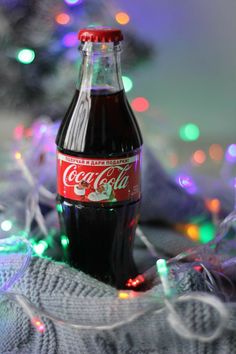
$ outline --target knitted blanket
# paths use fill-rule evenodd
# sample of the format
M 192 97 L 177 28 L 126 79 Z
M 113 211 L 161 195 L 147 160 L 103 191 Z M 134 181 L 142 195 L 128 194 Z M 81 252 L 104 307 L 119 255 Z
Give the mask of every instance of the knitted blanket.
M 230 317 L 222 324 L 222 329 L 213 341 L 206 343 L 202 340 L 184 338 L 186 329 L 197 335 L 210 336 L 219 327 L 222 320 L 216 306 L 192 299 L 182 301 L 180 296 L 206 290 L 201 274 L 194 270 L 189 270 L 175 278 L 178 299 L 173 305 L 179 317 L 171 320 L 171 313 L 165 303 L 162 286 L 158 285 L 143 295 L 129 299 L 122 300 L 118 298 L 117 291 L 113 288 L 100 282 L 81 272 L 59 263 L 34 257 L 24 276 L 12 287 L 11 292 L 24 295 L 36 306 L 63 320 L 89 326 L 113 325 L 118 322 L 123 321 L 128 323 L 102 330 L 92 328 L 84 329 L 78 329 L 65 324 L 60 324 L 42 316 L 45 327 L 45 333 L 38 333 L 30 322 L 28 317 L 19 304 L 6 296 L 0 296 L 0 354 L 70 354 L 77 353 L 88 354 L 92 353 L 105 354 L 120 353 L 138 354 L 142 353 L 197 354 L 209 353 L 216 354 L 225 354 L 236 353 L 236 341 L 235 330 L 236 312 L 233 304 L 228 304 Z M 22 256 L 13 255 L 1 257 L 0 270 L 0 284 L 9 279 L 20 266 L 22 260 Z M 216 300 L 211 295 L 212 303 Z M 200 298 L 206 296 L 206 292 Z M 183 337 L 181 332 L 183 327 Z

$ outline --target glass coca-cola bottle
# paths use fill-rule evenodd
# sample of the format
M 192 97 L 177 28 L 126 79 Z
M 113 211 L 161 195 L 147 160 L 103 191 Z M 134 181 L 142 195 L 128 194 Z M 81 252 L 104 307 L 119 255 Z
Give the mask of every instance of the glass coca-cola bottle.
M 81 44 L 82 61 L 77 88 L 74 96 L 59 130 L 56 142 L 58 147 L 58 182 L 58 207 L 62 229 L 69 241 L 66 254 L 66 260 L 73 266 L 103 281 L 120 288 L 124 288 L 127 280 L 137 274 L 132 252 L 136 226 L 138 221 L 141 192 L 140 188 L 140 173 L 142 138 L 139 128 L 124 91 L 121 74 L 120 58 L 122 34 L 120 30 L 109 28 L 88 28 L 80 30 L 79 37 Z

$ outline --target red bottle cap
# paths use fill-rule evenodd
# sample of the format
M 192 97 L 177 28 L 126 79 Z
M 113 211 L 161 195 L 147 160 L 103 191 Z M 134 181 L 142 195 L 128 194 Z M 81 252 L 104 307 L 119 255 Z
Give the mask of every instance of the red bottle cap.
M 121 31 L 121 30 L 113 28 L 105 27 L 97 27 L 91 28 L 93 27 L 89 28 L 85 28 L 80 30 L 78 34 L 78 37 L 80 41 L 85 42 L 118 42 L 122 40 L 123 40 L 123 35 Z

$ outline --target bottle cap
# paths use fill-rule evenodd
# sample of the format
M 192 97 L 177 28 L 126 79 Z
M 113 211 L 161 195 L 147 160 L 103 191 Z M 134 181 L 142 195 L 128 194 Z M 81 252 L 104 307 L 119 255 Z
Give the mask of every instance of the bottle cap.
M 92 27 L 90 28 L 85 28 L 80 30 L 78 34 L 78 37 L 80 41 L 85 42 L 118 42 L 122 40 L 123 40 L 123 35 L 121 31 L 121 30 L 113 28 L 107 27 Z

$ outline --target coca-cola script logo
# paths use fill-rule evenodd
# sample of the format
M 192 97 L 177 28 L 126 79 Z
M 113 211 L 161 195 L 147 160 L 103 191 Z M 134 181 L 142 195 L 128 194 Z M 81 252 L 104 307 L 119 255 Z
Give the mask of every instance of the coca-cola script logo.
M 127 165 L 123 167 L 122 166 L 108 167 L 99 173 L 100 172 L 95 172 L 77 171 L 77 165 L 73 164 L 68 166 L 65 170 L 63 176 L 63 182 L 65 186 L 69 187 L 73 187 L 79 184 L 79 182 L 84 181 L 90 184 L 92 183 L 95 190 L 101 185 L 109 183 L 113 188 L 114 190 L 121 189 L 125 189 L 128 185 L 129 179 L 129 175 L 127 175 L 127 171 L 131 170 L 132 165 Z M 117 174 L 118 170 L 119 172 L 118 177 Z
M 139 154 L 131 156 L 130 158 L 112 159 L 84 159 L 70 156 L 59 153 L 58 156 L 58 193 L 63 196 L 72 200 L 91 201 L 95 202 L 103 201 L 112 202 L 124 200 L 133 200 L 139 198 L 140 194 L 140 158 Z

